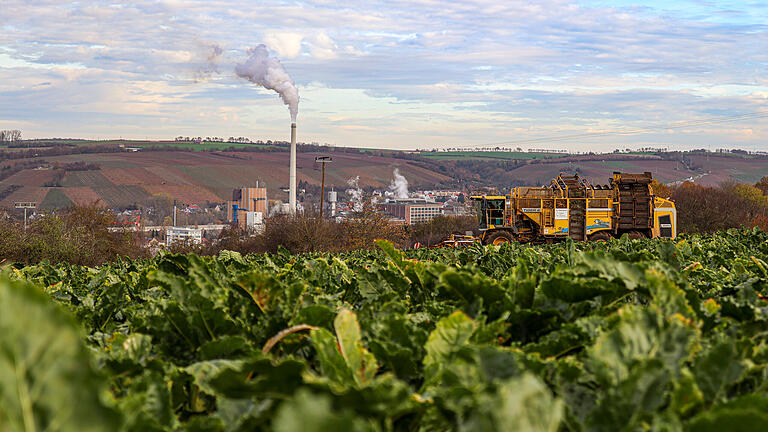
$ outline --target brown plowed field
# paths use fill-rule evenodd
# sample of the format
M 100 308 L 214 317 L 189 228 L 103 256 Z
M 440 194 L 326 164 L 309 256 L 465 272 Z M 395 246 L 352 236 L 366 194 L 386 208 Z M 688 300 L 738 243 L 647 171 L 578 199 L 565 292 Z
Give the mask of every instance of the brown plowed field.
M 15 202 L 35 202 L 39 205 L 44 199 L 48 191 L 48 188 L 30 186 L 26 186 L 19 189 L 1 201 L 0 202 L 0 207 L 10 207 L 12 208 Z
M 102 186 L 93 188 L 96 193 L 101 197 L 108 207 L 113 208 L 122 208 L 145 201 L 150 196 L 140 186 L 132 185 L 115 185 L 111 186 Z
M 30 169 L 24 170 L 17 173 L 4 180 L 3 183 L 8 184 L 12 184 L 28 186 L 35 186 L 42 187 L 47 182 L 52 181 L 54 174 L 54 170 L 50 169 L 41 170 Z
M 151 195 L 157 195 L 162 194 L 167 195 L 183 203 L 189 204 L 196 203 L 205 203 L 206 201 L 215 202 L 219 202 L 224 201 L 214 193 L 204 188 L 197 186 L 160 185 L 145 185 L 141 187 Z
M 66 195 L 73 203 L 80 204 L 91 204 L 98 201 L 98 205 L 105 206 L 106 204 L 99 194 L 89 187 L 69 187 L 62 189 Z
M 186 177 L 175 170 L 175 164 L 170 166 L 152 166 L 146 169 L 160 179 L 160 184 L 181 185 L 194 185 L 194 180 Z
M 116 184 L 148 185 L 155 184 L 162 184 L 163 178 L 145 168 L 112 168 L 110 169 L 102 169 L 103 175 L 113 183 Z
M 90 171 L 79 171 L 67 172 L 62 183 L 64 187 L 109 187 L 116 186 L 99 170 L 94 170 Z

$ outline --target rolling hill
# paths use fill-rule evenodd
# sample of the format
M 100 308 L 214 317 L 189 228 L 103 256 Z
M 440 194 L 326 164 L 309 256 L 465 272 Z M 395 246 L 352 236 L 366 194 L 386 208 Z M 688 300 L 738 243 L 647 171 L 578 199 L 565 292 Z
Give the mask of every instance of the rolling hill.
M 38 158 L 41 167 L 26 169 L 0 181 L 0 192 L 14 185 L 23 186 L 0 200 L 0 206 L 7 207 L 18 201 L 37 201 L 42 208 L 63 207 L 73 202 L 86 203 L 100 200 L 110 207 L 125 207 L 157 195 L 165 195 L 184 203 L 222 202 L 231 198 L 232 189 L 239 186 L 254 186 L 257 182 L 268 187 L 268 198 L 287 199 L 287 194 L 282 191 L 288 185 L 288 152 L 251 153 L 243 152 L 140 151 L 133 152 L 78 154 Z M 407 160 L 378 156 L 368 153 L 330 153 L 334 160 L 326 168 L 326 185 L 344 190 L 349 187 L 347 181 L 359 177 L 360 187 L 384 188 L 389 185 L 395 167 L 416 187 L 431 187 L 452 182 L 449 176 L 427 169 Z M 297 159 L 298 180 L 320 185 L 321 172 L 314 162 L 316 152 L 299 152 Z M 57 174 L 56 166 L 74 162 L 82 162 L 99 165 L 100 169 L 87 171 L 66 171 L 58 187 L 50 187 Z
M 270 199 L 287 200 L 288 152 L 281 146 L 259 151 L 246 151 L 266 146 L 233 146 L 226 148 L 220 143 L 203 151 L 181 150 L 175 145 L 157 149 L 163 143 L 141 142 L 134 145 L 141 151 L 126 151 L 114 143 L 103 152 L 35 156 L 34 152 L 26 159 L 5 160 L 0 166 L 4 167 L 22 161 L 25 168 L 0 181 L 0 206 L 8 207 L 19 201 L 36 201 L 41 208 L 65 207 L 73 203 L 90 203 L 98 200 L 108 207 L 126 207 L 159 196 L 185 203 L 219 203 L 229 199 L 233 188 L 241 186 L 266 185 Z M 298 181 L 303 184 L 320 185 L 321 171 L 313 159 L 320 155 L 331 155 L 334 161 L 326 166 L 326 186 L 346 191 L 350 179 L 358 179 L 361 187 L 386 188 L 392 179 L 395 167 L 408 179 L 412 189 L 440 187 L 538 185 L 546 184 L 560 172 L 578 172 L 595 183 L 604 184 L 614 171 L 635 172 L 649 171 L 662 182 L 673 183 L 691 180 L 704 185 L 714 185 L 729 181 L 754 183 L 768 174 L 768 158 L 734 154 L 697 153 L 576 155 L 491 152 L 432 152 L 419 154 L 377 150 L 353 151 L 305 146 L 297 153 Z M 95 170 L 72 170 L 65 167 L 89 165 L 100 168 Z

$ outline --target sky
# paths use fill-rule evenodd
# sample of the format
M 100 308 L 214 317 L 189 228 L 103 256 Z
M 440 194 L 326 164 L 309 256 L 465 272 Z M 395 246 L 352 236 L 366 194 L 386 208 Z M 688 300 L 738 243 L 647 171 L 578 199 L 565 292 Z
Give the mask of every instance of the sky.
M 290 131 L 290 114 L 276 94 L 236 76 L 233 68 L 247 58 L 249 49 L 264 43 L 294 80 L 299 92 L 298 140 L 342 146 L 404 149 L 497 147 L 559 149 L 582 152 L 646 147 L 768 150 L 768 1 L 749 1 L 507 0 L 440 1 L 436 0 L 336 1 L 159 0 L 111 1 L 0 0 L 0 129 L 20 129 L 24 138 L 66 137 L 98 139 L 172 139 L 177 136 L 243 136 L 255 139 L 288 140 Z

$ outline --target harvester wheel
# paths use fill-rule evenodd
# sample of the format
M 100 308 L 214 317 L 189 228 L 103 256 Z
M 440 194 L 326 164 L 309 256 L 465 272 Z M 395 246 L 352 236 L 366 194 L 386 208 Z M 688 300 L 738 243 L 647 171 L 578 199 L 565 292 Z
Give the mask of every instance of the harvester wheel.
M 630 239 L 643 239 L 648 238 L 647 234 L 641 231 L 637 230 L 633 230 L 626 233 Z
M 612 237 L 609 232 L 605 231 L 601 231 L 594 233 L 589 236 L 588 239 L 590 241 L 606 242 L 612 238 Z
M 512 234 L 506 231 L 495 231 L 487 236 L 485 239 L 485 244 L 502 245 L 500 244 L 510 243 L 514 241 Z

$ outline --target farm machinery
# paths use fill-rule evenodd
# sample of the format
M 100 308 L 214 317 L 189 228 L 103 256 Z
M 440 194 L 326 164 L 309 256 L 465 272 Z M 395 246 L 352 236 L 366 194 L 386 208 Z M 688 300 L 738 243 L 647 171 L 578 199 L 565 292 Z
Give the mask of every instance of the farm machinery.
M 525 243 L 552 243 L 570 238 L 576 241 L 603 241 L 626 234 L 631 238 L 654 238 L 659 237 L 674 238 L 676 234 L 676 209 L 672 201 L 654 195 L 651 173 L 633 174 L 615 172 L 608 185 L 593 185 L 585 178 L 561 173 L 546 187 L 515 187 L 506 196 L 472 196 L 476 204 L 480 233 L 475 239 L 485 244 L 500 244 L 515 241 Z M 457 246 L 469 240 L 463 235 L 460 242 L 454 241 L 459 239 L 447 238 L 443 245 Z

